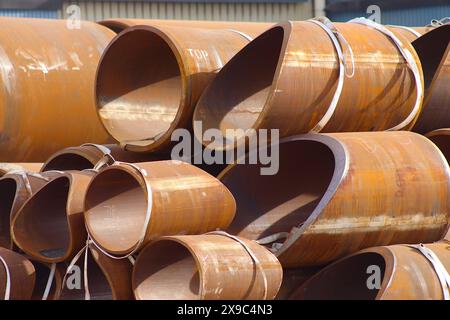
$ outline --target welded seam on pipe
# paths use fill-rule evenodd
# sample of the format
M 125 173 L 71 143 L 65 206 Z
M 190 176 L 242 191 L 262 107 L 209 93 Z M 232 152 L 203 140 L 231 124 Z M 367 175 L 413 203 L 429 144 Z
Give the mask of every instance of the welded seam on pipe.
M 268 288 L 268 281 L 266 276 L 265 271 L 261 264 L 261 263 L 254 253 L 252 251 L 247 244 L 245 244 L 242 240 L 237 237 L 230 234 L 224 231 L 216 230 L 218 231 L 212 231 L 205 234 L 221 235 L 229 238 L 236 241 L 237 242 L 243 247 L 252 259 L 257 267 L 260 271 L 262 275 L 263 279 L 264 287 L 264 291 L 263 300 L 267 300 Z
M 386 130 L 386 131 L 390 131 L 401 130 L 412 122 L 417 115 L 421 108 L 423 100 L 424 94 L 424 85 L 423 80 L 420 75 L 419 67 L 418 67 L 417 63 L 412 54 L 393 33 L 384 26 L 366 18 L 361 17 L 350 20 L 349 23 L 359 24 L 374 28 L 389 37 L 396 45 L 398 49 L 406 61 L 408 66 L 413 73 L 416 85 L 416 92 L 417 92 L 415 104 L 412 110 L 408 116 L 399 124 L 393 127 Z
M 444 298 L 444 300 L 450 300 L 450 276 L 446 269 L 438 257 L 431 249 L 421 244 L 418 245 L 407 245 L 407 246 L 417 250 L 430 262 L 440 282 Z
M 6 275 L 6 284 L 5 289 L 4 300 L 8 300 L 10 299 L 11 289 L 11 277 L 9 269 L 7 263 L 2 256 L 0 256 L 0 260 L 4 266 Z
M 308 21 L 316 24 L 324 30 L 328 35 L 332 41 L 336 51 L 338 55 L 339 65 L 339 75 L 337 87 L 329 107 L 326 112 L 322 118 L 310 131 L 318 133 L 324 128 L 331 118 L 335 111 L 341 95 L 343 90 L 346 63 L 341 45 L 338 38 L 339 37 L 345 42 L 351 53 L 352 57 L 352 78 L 355 70 L 354 63 L 353 52 L 350 46 L 346 40 L 337 30 L 331 21 L 327 19 L 325 21 L 322 17 L 319 21 L 317 18 L 308 20 Z
M 150 222 L 151 217 L 152 205 L 152 190 L 150 185 L 146 179 L 147 174 L 146 170 L 143 169 L 131 163 L 122 162 L 118 161 L 115 161 L 114 164 L 119 165 L 125 165 L 130 167 L 134 170 L 141 176 L 144 183 L 145 188 L 145 192 L 147 196 L 147 205 L 146 214 L 141 234 L 137 243 L 135 244 L 133 249 L 127 254 L 120 256 L 118 256 L 111 254 L 105 250 L 90 236 L 92 242 L 96 247 L 100 251 L 107 256 L 113 259 L 119 260 L 128 258 L 133 255 L 137 251 L 138 251 L 145 239 L 147 229 Z M 89 235 L 89 230 L 86 224 L 86 229 Z

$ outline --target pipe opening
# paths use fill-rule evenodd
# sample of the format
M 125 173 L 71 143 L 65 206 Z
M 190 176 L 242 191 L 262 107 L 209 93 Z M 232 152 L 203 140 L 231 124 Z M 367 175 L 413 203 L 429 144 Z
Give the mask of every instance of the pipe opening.
M 290 299 L 323 300 L 374 300 L 377 296 L 385 275 L 386 262 L 381 254 L 370 252 L 355 255 L 345 259 L 320 272 L 312 278 L 293 295 Z M 379 276 L 379 284 L 375 278 Z M 380 271 L 375 271 L 374 268 Z
M 82 156 L 77 154 L 60 154 L 49 161 L 41 171 L 58 170 L 64 171 L 71 170 L 81 170 L 90 169 L 95 166 L 89 160 Z
M 70 180 L 66 177 L 59 177 L 48 183 L 33 196 L 22 208 L 15 220 L 13 225 L 15 238 L 19 246 L 25 251 L 33 253 L 44 260 L 61 258 L 65 255 L 70 245 L 69 225 L 67 219 L 67 204 L 70 185 Z
M 94 239 L 101 247 L 110 252 L 116 254 L 124 254 L 132 250 L 139 240 L 144 226 L 147 207 L 148 206 L 146 193 L 138 180 L 131 174 L 121 169 L 113 168 L 99 173 L 92 181 L 88 189 L 85 200 L 85 217 L 87 226 L 91 235 Z
M 279 172 L 274 175 L 260 175 L 260 165 L 237 165 L 223 175 L 221 180 L 232 193 L 237 203 L 237 211 L 232 224 L 227 231 L 252 240 L 261 239 L 282 232 L 290 232 L 294 227 L 298 227 L 307 220 L 319 203 L 331 182 L 335 166 L 335 159 L 333 153 L 328 146 L 320 142 L 304 140 L 293 140 L 280 144 L 279 159 Z M 283 243 L 285 238 L 276 241 Z
M 261 35 L 245 47 L 232 59 L 226 65 L 217 75 L 214 81 L 205 91 L 196 107 L 194 120 L 203 121 L 203 130 L 212 128 L 221 130 L 224 136 L 227 129 L 240 129 L 247 130 L 253 127 L 257 121 L 269 97 L 271 87 L 274 80 L 283 42 L 284 32 L 283 27 L 274 27 Z M 236 140 L 240 136 L 235 136 Z
M 0 247 L 8 248 L 11 246 L 10 225 L 10 220 L 12 207 L 16 196 L 17 182 L 13 179 L 5 179 L 0 182 Z
M 177 58 L 164 37 L 156 32 L 142 28 L 132 28 L 120 34 L 110 45 L 105 52 L 98 69 L 96 85 L 96 93 L 97 105 L 100 117 L 108 132 L 118 141 L 131 143 L 137 145 L 151 145 L 168 130 L 178 111 L 182 97 L 182 87 L 181 72 L 178 65 Z
M 113 300 L 113 291 L 104 273 L 98 264 L 92 256 L 91 252 L 89 252 L 87 273 L 88 271 L 88 286 L 91 300 Z M 78 268 L 75 272 L 79 273 L 80 284 L 74 282 L 78 280 L 75 277 L 67 278 L 67 284 L 61 292 L 61 300 L 85 300 L 84 279 L 83 277 L 84 273 L 84 255 L 77 264 Z M 69 285 L 71 289 L 66 286 Z
M 135 295 L 138 299 L 149 300 L 162 300 L 199 299 L 200 295 L 200 283 L 199 272 L 195 260 L 187 248 L 178 242 L 162 240 L 153 244 L 142 251 L 135 266 L 133 277 L 133 287 Z

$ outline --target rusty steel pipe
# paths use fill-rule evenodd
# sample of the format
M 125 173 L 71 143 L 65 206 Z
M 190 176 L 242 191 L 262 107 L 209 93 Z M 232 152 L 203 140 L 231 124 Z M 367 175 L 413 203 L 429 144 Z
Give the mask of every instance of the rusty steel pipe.
M 210 234 L 211 235 L 198 235 L 163 237 L 143 249 L 136 261 L 132 277 L 132 283 L 135 296 L 137 300 L 186 299 L 212 300 L 235 299 L 250 299 L 255 300 L 274 299 L 281 285 L 283 271 L 276 257 L 263 247 L 254 242 L 240 237 L 239 242 L 226 236 Z M 265 287 L 264 277 L 267 283 Z
M 450 196 L 450 172 L 444 156 L 430 140 L 415 133 L 401 131 L 395 132 L 342 133 L 328 134 L 306 134 L 284 139 L 279 146 L 279 172 L 274 175 L 260 175 L 260 165 L 231 165 L 218 177 L 231 192 L 236 200 L 237 208 L 235 219 L 227 231 L 233 234 L 270 245 L 284 267 L 320 266 L 359 250 L 373 246 L 406 243 L 434 242 L 442 238 L 447 228 Z
M 106 256 L 94 246 L 90 244 L 89 251 L 87 272 L 88 278 L 88 287 L 91 300 L 130 300 L 134 299 L 131 283 L 131 277 L 133 266 L 129 259 L 113 259 Z M 81 289 L 66 289 L 71 281 L 67 276 L 65 285 L 61 295 L 61 300 L 81 300 L 85 299 L 85 290 L 83 275 L 84 271 L 84 257 L 80 257 L 78 264 L 81 274 Z
M 275 299 L 278 300 L 286 300 L 304 283 L 320 270 L 321 268 L 313 267 L 309 268 L 283 269 L 283 279 L 279 290 Z
M 237 135 L 228 140 L 211 142 L 204 140 L 202 136 L 206 129 L 217 128 L 225 135 L 227 129 L 240 129 L 246 131 L 252 129 L 279 129 L 280 137 L 313 131 L 320 132 L 375 131 L 391 129 L 407 129 L 412 126 L 420 110 L 423 88 L 423 78 L 419 59 L 408 39 L 394 29 L 390 29 L 402 43 L 403 48 L 410 53 L 417 68 L 420 83 L 417 88 L 413 74 L 398 48 L 388 36 L 373 28 L 353 23 L 335 23 L 336 28 L 347 41 L 353 52 L 353 60 L 355 65 L 353 77 L 346 75 L 352 73 L 352 60 L 348 48 L 343 50 L 346 57 L 345 74 L 343 80 L 343 88 L 336 107 L 332 108 L 332 100 L 338 87 L 340 70 L 337 52 L 331 38 L 321 27 L 310 21 L 280 23 L 262 34 L 237 53 L 217 75 L 212 83 L 203 93 L 196 106 L 193 119 L 203 123 L 202 129 L 195 132 L 197 139 L 210 148 L 220 149 L 225 141 L 227 148 L 232 148 L 233 143 L 243 143 L 243 136 Z
M 31 299 L 34 300 L 43 300 L 48 279 L 49 279 L 51 271 L 51 264 L 44 263 L 34 260 L 29 260 L 33 265 L 35 269 L 36 277 L 33 293 Z M 49 293 L 45 300 L 59 300 L 61 295 L 62 289 L 62 282 L 64 275 L 65 270 L 62 264 L 57 264 L 55 267 L 55 271 Z
M 340 300 L 354 299 L 363 300 L 443 300 L 443 289 L 436 272 L 429 260 L 419 250 L 403 245 L 395 245 L 369 248 L 344 258 L 326 267 L 300 287 L 289 299 Z M 449 273 L 450 270 L 450 242 L 439 242 L 425 245 L 426 248 L 431 249 Z M 381 279 L 379 289 L 368 287 L 369 277 L 373 272 L 368 273 L 368 270 L 373 270 L 373 266 L 379 267 Z
M 413 129 L 415 131 L 423 134 L 436 129 L 450 127 L 450 114 L 447 109 L 450 104 L 450 24 L 447 24 L 430 31 L 419 38 L 412 43 L 419 56 L 423 66 L 425 83 L 425 97 L 422 111 Z
M 435 130 L 426 134 L 425 136 L 435 144 L 441 151 L 447 160 L 447 161 L 450 165 L 450 128 L 445 128 L 441 129 Z
M 9 172 L 14 171 L 39 172 L 41 169 L 43 164 L 41 163 L 0 163 L 0 178 Z
M 119 145 L 110 144 L 106 145 L 85 144 L 77 147 L 69 147 L 61 150 L 52 155 L 42 166 L 41 171 L 44 172 L 50 170 L 79 170 L 92 169 L 106 154 L 110 154 L 115 160 L 119 161 L 135 163 L 136 162 L 140 162 L 160 160 L 167 158 L 169 156 L 163 155 L 151 155 L 126 151 L 122 149 Z
M 22 255 L 5 248 L 0 247 L 0 300 L 8 299 L 11 300 L 27 300 L 31 298 L 35 282 L 35 270 L 32 263 Z M 8 279 L 9 277 L 10 289 L 7 288 Z M 9 297 L 5 297 L 9 294 Z
M 211 82 L 218 70 L 252 39 L 254 32 L 243 33 L 237 24 L 235 29 L 205 29 L 162 25 L 154 26 L 138 26 L 128 27 L 113 39 L 102 56 L 97 72 L 96 83 L 96 100 L 99 117 L 108 132 L 128 150 L 142 152 L 167 152 L 172 144 L 171 133 L 178 128 L 190 129 L 194 106 L 205 87 Z M 262 32 L 265 28 L 263 24 L 257 31 Z
M 41 262 L 54 263 L 65 261 L 77 253 L 83 246 L 87 238 L 83 216 L 83 205 L 86 188 L 94 173 L 89 171 L 69 171 L 61 173 L 43 186 L 30 198 L 24 204 L 13 219 L 11 226 L 11 235 L 16 245 L 32 258 Z
M 100 24 L 110 29 L 118 34 L 129 27 L 139 25 L 144 25 L 156 27 L 164 26 L 209 29 L 230 29 L 246 33 L 254 37 L 258 35 L 263 31 L 273 25 L 273 23 L 250 22 L 222 21 L 212 21 L 192 20 L 148 19 L 110 19 L 97 22 Z
M 112 165 L 101 170 L 92 180 L 86 193 L 85 204 L 85 220 L 89 234 L 99 247 L 115 255 L 125 255 L 140 248 L 147 243 L 162 235 L 197 234 L 228 227 L 234 216 L 236 206 L 233 196 L 216 178 L 201 170 L 184 162 L 170 161 L 157 161 L 132 165 L 124 163 Z
M 62 148 L 90 141 L 98 143 L 107 143 L 111 140 L 99 121 L 95 111 L 94 88 L 95 72 L 102 52 L 115 34 L 107 28 L 92 22 L 82 22 L 79 29 L 68 29 L 66 20 L 56 20 L 9 18 L 1 17 L 0 22 L 0 61 L 3 67 L 1 77 L 0 94 L 3 102 L 0 109 L 0 132 L 1 136 L 0 149 L 0 160 L 10 162 L 43 161 L 53 153 Z
M 14 246 L 11 238 L 10 229 L 11 223 L 18 211 L 27 200 L 40 188 L 47 183 L 47 179 L 50 179 L 51 175 L 47 174 L 43 176 L 30 174 L 25 172 L 20 173 L 9 173 L 0 178 L 0 247 L 3 247 L 13 249 Z

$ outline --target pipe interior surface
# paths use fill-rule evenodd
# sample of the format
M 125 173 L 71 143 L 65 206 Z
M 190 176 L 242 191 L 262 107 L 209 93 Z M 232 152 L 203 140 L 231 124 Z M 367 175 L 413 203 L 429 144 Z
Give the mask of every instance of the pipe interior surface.
M 146 145 L 156 140 L 168 130 L 177 113 L 182 97 L 182 86 L 181 73 L 176 57 L 167 40 L 155 32 L 145 29 L 135 29 L 123 33 L 111 43 L 100 63 L 97 75 L 96 88 L 97 107 L 101 118 L 109 133 L 118 141 Z
M 56 157 L 49 162 L 45 166 L 45 170 L 43 171 L 56 170 L 64 171 L 71 170 L 80 170 L 91 169 L 94 165 L 89 160 L 82 156 L 77 154 L 61 154 Z
M 92 182 L 87 192 L 85 200 L 86 216 L 86 222 L 90 232 L 100 246 L 112 252 L 120 254 L 124 253 L 136 244 L 139 240 L 145 221 L 147 206 L 147 200 L 145 191 L 136 178 L 126 171 L 119 169 L 111 169 L 100 172 Z
M 17 182 L 13 179 L 5 179 L 0 182 L 0 246 L 7 248 L 9 248 L 11 243 L 10 234 L 10 219 L 11 211 L 16 195 Z

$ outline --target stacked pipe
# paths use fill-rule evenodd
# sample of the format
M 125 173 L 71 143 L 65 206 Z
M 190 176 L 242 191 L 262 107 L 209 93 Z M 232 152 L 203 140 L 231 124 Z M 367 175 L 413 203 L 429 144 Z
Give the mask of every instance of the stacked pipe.
M 62 140 L 77 136 L 66 123 L 58 123 L 51 144 L 42 142 L 37 130 L 31 133 L 32 143 L 11 156 L 15 141 L 1 160 L 18 162 L 5 164 L 0 184 L 0 245 L 8 248 L 0 248 L 0 296 L 9 299 L 421 299 L 450 299 L 448 276 L 450 254 L 448 243 L 450 193 L 449 140 L 444 117 L 436 121 L 436 109 L 449 105 L 444 66 L 448 55 L 447 26 L 429 29 L 382 26 L 359 18 L 348 23 L 333 23 L 324 18 L 307 21 L 282 23 L 276 25 L 220 22 L 141 20 L 115 20 L 87 25 L 110 35 L 109 44 L 98 45 L 98 53 L 106 48 L 98 62 L 96 76 L 87 66 L 87 84 L 94 100 L 82 106 L 97 106 L 98 118 L 80 113 L 83 120 L 73 119 L 83 134 L 89 134 L 89 120 L 100 123 L 113 139 L 79 135 L 68 145 Z M 205 171 L 216 172 L 218 167 L 204 167 L 167 159 L 174 144 L 172 134 L 178 129 L 193 133 L 204 149 L 218 152 L 246 145 L 246 134 L 252 129 L 279 129 L 282 140 L 267 147 L 258 144 L 258 151 L 279 150 L 275 175 L 260 175 L 261 164 L 230 164 L 216 177 Z M 67 70 L 54 66 L 62 80 L 56 87 L 79 85 L 80 81 L 63 76 Z M 378 266 L 381 284 L 371 290 L 367 270 Z M 219 129 L 225 139 L 211 141 L 202 134 L 209 128 Z M 19 30 L 28 23 L 44 31 L 48 22 L 23 22 L 19 28 L 12 19 L 9 27 Z M 242 135 L 226 136 L 227 129 L 239 129 Z M 34 91 L 42 84 L 21 80 Z M 435 53 L 428 53 L 427 46 L 439 46 Z M 61 51 L 73 57 L 68 46 Z M 33 112 L 45 97 L 31 106 Z M 255 149 L 243 155 L 248 161 Z M 53 99 L 46 110 L 55 110 Z M 113 40 L 109 29 L 119 33 Z M 72 131 L 65 136 L 62 126 Z M 199 130 L 194 121 L 204 124 Z

